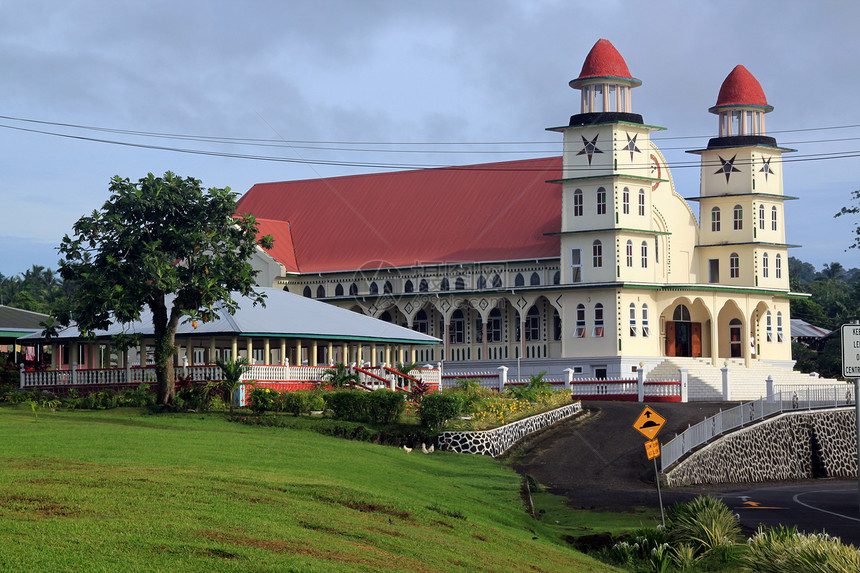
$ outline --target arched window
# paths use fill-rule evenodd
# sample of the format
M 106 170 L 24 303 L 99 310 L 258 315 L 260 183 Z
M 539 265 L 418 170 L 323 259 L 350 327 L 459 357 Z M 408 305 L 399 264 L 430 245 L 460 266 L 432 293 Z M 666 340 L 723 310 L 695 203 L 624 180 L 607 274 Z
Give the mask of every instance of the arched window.
M 597 303 L 594 308 L 594 322 L 593 337 L 604 337 L 604 308 L 602 303 Z
M 647 304 L 642 304 L 642 333 L 643 337 L 650 337 L 649 314 Z
M 576 308 L 576 327 L 574 333 L 574 337 L 579 338 L 585 337 L 586 326 L 585 317 L 586 315 L 585 310 L 585 306 L 582 304 L 578 304 Z
M 451 319 L 450 338 L 450 342 L 456 344 L 461 344 L 465 343 L 465 321 L 463 312 L 458 309 L 454 311 Z
M 598 240 L 593 241 L 593 267 L 598 268 L 602 267 L 602 243 Z
M 458 277 L 455 281 L 455 290 L 465 290 L 465 282 L 463 278 L 462 277 Z
M 495 288 L 502 288 L 502 280 L 499 274 L 495 274 L 493 277 L 492 282 L 492 287 Z
M 601 187 L 597 190 L 596 214 L 601 215 L 606 213 L 606 192 L 605 188 Z
M 783 327 L 782 316 L 781 312 L 777 312 L 777 341 L 781 343 L 784 341 L 783 334 Z
M 642 241 L 641 246 L 641 265 L 643 269 L 648 268 L 648 246 L 646 241 Z
M 739 257 L 737 253 L 732 253 L 729 258 L 730 278 L 739 278 Z
M 391 282 L 390 281 L 386 281 L 383 286 L 383 293 L 388 294 L 392 293 L 393 291 L 393 287 Z
M 766 315 L 766 338 L 767 342 L 772 342 L 773 338 L 772 329 L 772 319 L 771 312 L 767 310 Z
M 369 294 L 372 295 L 377 295 L 379 291 L 378 286 L 375 282 L 371 282 L 369 286 Z
M 414 290 L 414 286 L 412 281 L 411 280 L 407 280 L 404 285 L 404 292 L 407 293 L 412 293 Z
M 310 287 L 309 286 L 305 286 L 303 290 L 303 296 L 308 298 L 312 298 L 312 292 Z
M 633 267 L 633 245 L 631 240 L 628 240 L 626 244 L 626 265 L 629 269 Z
M 691 322 L 691 315 L 688 308 L 684 305 L 680 303 L 675 309 L 673 313 L 673 321 L 687 322 Z
M 638 214 L 641 216 L 645 216 L 645 193 L 644 189 L 639 189 L 638 208 Z
M 515 287 L 523 287 L 525 284 L 525 280 L 522 274 L 521 273 L 517 273 L 515 277 Z
M 343 287 L 341 283 L 338 283 L 335 288 L 335 296 L 342 296 L 344 295 L 344 291 Z
M 419 292 L 428 292 L 429 288 L 428 283 L 426 279 L 421 279 L 420 283 L 419 284 Z
M 491 343 L 496 342 L 501 342 L 502 338 L 502 318 L 500 310 L 497 308 L 493 308 L 489 313 L 487 325 L 487 341 Z
M 553 317 L 554 331 L 554 340 L 561 340 L 562 336 L 562 324 L 560 315 L 557 309 L 554 309 Z
M 450 289 L 449 282 L 447 278 L 443 278 L 440 284 L 440 291 L 449 291 Z
M 487 286 L 485 277 L 482 275 L 478 277 L 477 282 L 477 289 L 480 290 L 486 289 Z
M 352 283 L 349 288 L 349 295 L 352 296 L 357 296 L 358 294 L 358 287 L 356 283 Z
M 526 318 L 525 329 L 526 341 L 537 341 L 541 340 L 540 325 L 540 312 L 537 306 L 532 306 L 528 312 Z
M 765 207 L 762 203 L 759 206 L 759 229 L 764 231 L 765 227 Z
M 540 286 L 541 282 L 540 276 L 537 272 L 533 272 L 530 278 L 530 286 Z
M 390 323 L 393 323 L 391 315 L 389 311 L 385 311 L 380 315 L 379 320 Z
M 629 304 L 629 333 L 631 337 L 637 337 L 637 326 L 636 307 L 634 303 Z
M 573 216 L 583 216 L 583 195 L 581 190 L 578 189 L 574 191 L 573 198 Z
M 711 211 L 711 228 L 712 232 L 719 232 L 721 227 L 720 216 L 720 209 L 717 207 L 713 207 Z
M 553 285 L 559 285 L 560 283 L 560 271 L 556 271 L 553 276 Z
M 630 193 L 629 188 L 625 187 L 623 190 L 622 199 L 623 214 L 629 214 L 630 210 Z
M 777 279 L 781 279 L 782 271 L 781 273 L 782 262 L 781 264 L 782 259 L 780 254 L 777 254 L 775 258 L 775 278 Z
M 323 298 L 326 296 L 325 289 L 323 285 L 319 285 L 316 292 L 316 297 L 319 298 Z
M 426 311 L 422 309 L 418 311 L 413 322 L 413 330 L 425 334 L 429 334 L 429 323 Z
M 762 274 L 763 278 L 768 278 L 769 272 L 769 260 L 768 253 L 763 253 L 762 258 Z
M 734 230 L 742 230 L 743 226 L 743 208 L 739 205 L 735 205 L 733 209 L 733 226 Z
M 778 225 L 778 218 L 777 207 L 773 206 L 771 210 L 771 223 L 772 231 L 777 231 Z

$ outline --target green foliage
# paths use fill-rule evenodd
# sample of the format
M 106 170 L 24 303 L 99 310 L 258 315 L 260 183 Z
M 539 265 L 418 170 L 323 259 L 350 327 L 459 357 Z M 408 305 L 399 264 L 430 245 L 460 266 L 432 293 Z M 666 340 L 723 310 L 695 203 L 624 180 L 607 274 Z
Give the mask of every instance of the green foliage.
M 379 389 L 370 393 L 367 400 L 367 421 L 375 423 L 393 423 L 397 421 L 405 409 L 406 403 L 406 395 L 402 392 L 398 392 L 387 389 Z
M 516 399 L 524 400 L 530 402 L 537 402 L 552 393 L 552 388 L 550 384 L 542 379 L 546 373 L 545 371 L 529 377 L 529 382 L 524 385 L 518 386 L 508 386 L 506 390 L 509 393 Z
M 858 215 L 860 212 L 860 190 L 856 190 L 851 193 L 851 201 L 856 202 L 858 205 L 848 206 L 843 206 L 833 217 L 838 217 L 848 215 Z M 849 244 L 849 248 L 860 248 L 860 222 L 859 220 L 855 226 L 853 240 L 851 244 Z
M 229 409 L 232 414 L 233 410 L 233 394 L 242 384 L 241 379 L 242 375 L 246 372 L 249 366 L 245 357 L 240 357 L 236 359 L 228 359 L 224 360 L 216 359 L 216 364 L 222 372 L 224 378 L 216 383 L 222 395 L 224 402 L 229 405 Z
M 250 391 L 248 396 L 250 409 L 257 413 L 276 410 L 279 399 L 279 392 L 270 388 L 262 387 L 253 387 Z
M 696 555 L 717 554 L 722 560 L 727 561 L 733 557 L 735 545 L 740 537 L 740 526 L 737 518 L 721 500 L 708 496 L 701 496 L 689 502 L 677 504 L 671 507 L 667 515 L 669 538 L 674 543 L 689 543 L 694 547 Z
M 33 265 L 32 268 L 19 275 L 7 277 L 0 274 L 0 304 L 44 314 L 49 314 L 54 305 L 67 297 L 74 289 L 72 283 L 65 283 L 61 280 L 60 276 L 50 269 L 39 265 Z
M 326 369 L 323 373 L 322 377 L 329 385 L 335 388 L 343 388 L 357 384 L 361 381 L 358 373 L 351 371 L 344 363 L 337 363 L 334 368 Z
M 366 419 L 368 410 L 368 401 L 369 393 L 361 391 L 349 390 L 338 390 L 325 393 L 325 399 L 327 407 L 331 410 L 335 418 L 342 420 L 353 421 L 360 421 Z
M 203 190 L 199 179 L 181 178 L 168 171 L 162 178 L 150 174 L 135 183 L 117 176 L 110 181 L 110 198 L 103 206 L 75 222 L 73 238 L 66 234 L 60 245 L 60 273 L 65 281 L 73 281 L 76 287 L 67 303 L 54 308 L 59 324 L 66 325 L 74 321 L 85 335 L 115 322 L 126 324 L 139 320 L 145 306 L 152 310 L 159 405 L 172 404 L 175 395 L 173 361 L 175 333 L 181 319 L 214 320 L 219 308 L 234 314 L 238 307 L 232 292 L 248 297 L 256 304 L 264 302 L 263 295 L 255 290 L 254 270 L 248 261 L 258 246 L 272 248 L 272 237 L 257 238 L 257 223 L 252 215 L 235 216 L 236 195 L 227 188 Z M 136 343 L 132 336 L 121 341 L 124 346 Z
M 463 414 L 465 405 L 467 401 L 464 393 L 448 390 L 433 393 L 425 397 L 420 407 L 419 412 L 420 421 L 422 426 L 432 431 L 438 431 L 442 429 L 447 421 Z
M 481 409 L 481 405 L 483 401 L 495 395 L 493 391 L 485 388 L 475 381 L 467 378 L 456 378 L 454 389 L 450 390 L 460 395 L 462 400 L 461 414 L 471 414 Z
M 776 529 L 761 529 L 748 541 L 748 551 L 743 560 L 744 564 L 752 570 L 765 573 L 815 573 L 823 571 L 835 573 L 852 573 L 860 571 L 860 552 L 852 546 L 843 545 L 839 539 L 825 534 L 802 534 L 797 532 L 796 527 L 788 528 L 781 526 Z
M 220 381 L 211 381 L 203 383 L 189 381 L 183 384 L 177 391 L 177 406 L 181 406 L 182 409 L 197 411 L 207 411 L 212 407 L 216 392 L 219 392 Z M 152 400 L 138 405 L 142 406 L 149 406 L 155 404 L 155 394 L 148 393 Z

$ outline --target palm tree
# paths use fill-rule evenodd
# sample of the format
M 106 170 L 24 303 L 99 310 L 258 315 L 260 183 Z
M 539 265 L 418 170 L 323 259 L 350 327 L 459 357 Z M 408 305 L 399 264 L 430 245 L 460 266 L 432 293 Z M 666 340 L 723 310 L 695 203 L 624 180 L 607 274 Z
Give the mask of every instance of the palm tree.
M 337 363 L 334 368 L 330 368 L 324 371 L 323 375 L 323 379 L 331 384 L 334 388 L 341 388 L 349 385 L 353 385 L 361 382 L 358 373 L 352 372 L 342 363 Z
M 224 360 L 216 359 L 216 365 L 221 369 L 224 379 L 218 383 L 218 387 L 222 391 L 225 401 L 229 403 L 229 410 L 232 415 L 233 411 L 233 395 L 236 390 L 244 384 L 241 380 L 242 375 L 246 372 L 249 366 L 245 357 L 239 357 L 237 360 L 230 359 Z

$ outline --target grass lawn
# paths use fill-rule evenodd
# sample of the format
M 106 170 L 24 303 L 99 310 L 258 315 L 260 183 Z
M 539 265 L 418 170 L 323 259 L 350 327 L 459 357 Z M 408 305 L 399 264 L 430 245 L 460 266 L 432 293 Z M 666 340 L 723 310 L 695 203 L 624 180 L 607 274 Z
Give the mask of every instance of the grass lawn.
M 610 571 L 615 570 L 568 548 L 561 538 L 575 527 L 562 519 L 562 499 L 540 495 L 541 521 L 528 517 L 520 495 L 520 477 L 491 458 L 438 452 L 430 455 L 372 444 L 333 438 L 302 430 L 231 424 L 218 414 L 149 415 L 133 409 L 41 412 L 37 423 L 27 406 L 2 406 L 0 414 L 0 571 L 545 571 Z M 631 528 L 643 518 L 631 513 Z

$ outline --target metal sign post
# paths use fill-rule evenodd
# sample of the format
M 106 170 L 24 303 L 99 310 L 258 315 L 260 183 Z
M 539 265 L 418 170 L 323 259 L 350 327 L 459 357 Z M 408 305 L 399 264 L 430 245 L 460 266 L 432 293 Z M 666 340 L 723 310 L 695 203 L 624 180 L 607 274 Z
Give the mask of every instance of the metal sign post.
M 858 511 L 860 511 L 860 398 L 860 363 L 860 323 L 856 322 L 841 326 L 842 372 L 844 378 L 855 378 L 855 390 L 854 394 L 855 406 L 855 423 L 857 447 L 858 476 Z
M 666 422 L 666 419 L 649 407 L 645 408 L 632 426 L 649 440 L 645 445 L 647 458 L 654 460 L 655 478 L 661 515 L 661 521 L 665 529 L 665 515 L 662 500 L 662 495 L 659 480 L 659 474 L 657 464 L 657 458 L 660 454 L 660 447 L 659 442 L 655 438 Z

